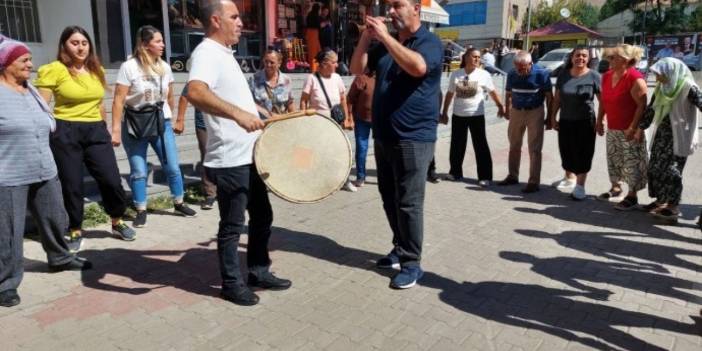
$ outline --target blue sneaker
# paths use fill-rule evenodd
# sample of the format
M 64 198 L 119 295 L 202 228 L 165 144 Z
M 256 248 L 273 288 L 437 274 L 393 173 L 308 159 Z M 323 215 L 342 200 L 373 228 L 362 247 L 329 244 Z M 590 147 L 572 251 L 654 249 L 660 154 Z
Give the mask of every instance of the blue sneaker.
M 380 258 L 376 263 L 376 267 L 383 269 L 400 269 L 400 262 L 399 257 L 393 250 L 384 257 Z
M 402 267 L 401 271 L 396 275 L 392 279 L 390 285 L 392 288 L 399 289 L 405 289 L 413 287 L 417 282 L 422 277 L 424 273 L 420 266 L 411 266 L 409 267 Z

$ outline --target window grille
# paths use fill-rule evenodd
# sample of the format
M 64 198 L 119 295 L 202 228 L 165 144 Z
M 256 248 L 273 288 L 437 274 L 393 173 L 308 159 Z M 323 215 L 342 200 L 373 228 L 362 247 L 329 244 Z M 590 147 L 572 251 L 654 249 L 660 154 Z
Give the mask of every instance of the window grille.
M 10 38 L 24 42 L 41 42 L 41 37 L 36 0 L 0 0 L 0 33 Z

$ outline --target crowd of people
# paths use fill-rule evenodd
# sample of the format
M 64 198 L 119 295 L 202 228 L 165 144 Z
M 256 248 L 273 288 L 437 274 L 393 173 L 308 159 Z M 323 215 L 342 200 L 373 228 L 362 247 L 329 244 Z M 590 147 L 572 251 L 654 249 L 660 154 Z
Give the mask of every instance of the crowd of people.
M 289 76 L 280 72 L 281 56 L 276 50 L 263 53 L 263 69 L 247 80 L 230 48 L 238 42 L 243 25 L 234 1 L 203 1 L 202 20 L 207 36 L 192 54 L 188 81 L 176 109 L 171 68 L 161 59 L 165 45 L 161 31 L 149 25 L 137 30 L 134 54 L 121 65 L 113 91 L 112 126 L 107 126 L 103 99 L 109 88 L 89 34 L 78 26 L 68 26 L 61 35 L 56 61 L 40 67 L 35 82 L 29 82 L 33 67 L 30 49 L 23 43 L 0 36 L 0 168 L 0 204 L 0 306 L 13 306 L 21 302 L 17 290 L 22 278 L 22 241 L 27 207 L 34 216 L 51 271 L 91 269 L 92 264 L 76 255 L 82 244 L 83 198 L 83 165 L 96 180 L 115 235 L 128 241 L 136 239 L 136 231 L 122 220 L 129 205 L 137 210 L 131 226 L 138 228 L 146 226 L 147 147 L 152 146 L 166 174 L 176 214 L 194 218 L 198 213 L 186 205 L 175 135 L 183 133 L 188 102 L 195 107 L 195 125 L 203 169 L 204 211 L 218 206 L 220 219 L 217 240 L 223 298 L 239 305 L 255 305 L 260 299 L 249 287 L 279 290 L 290 288 L 292 281 L 271 274 L 268 247 L 274 214 L 266 187 L 253 164 L 253 146 L 268 118 L 297 110 Z M 392 235 L 392 250 L 376 263 L 379 268 L 400 270 L 390 280 L 390 287 L 402 289 L 413 287 L 422 276 L 423 207 L 426 181 L 437 181 L 433 164 L 438 123 L 451 123 L 448 181 L 462 181 L 468 131 L 473 139 L 479 186 L 490 187 L 493 180 L 493 165 L 485 127 L 486 98 L 494 100 L 498 115 L 508 120 L 509 159 L 507 177 L 497 183 L 500 187 L 518 184 L 523 140 L 526 133 L 530 167 L 524 193 L 539 192 L 544 130 L 556 130 L 565 176 L 553 186 L 572 189 L 572 199 L 584 200 L 587 175 L 591 169 L 597 135 L 606 135 L 607 159 L 611 188 L 596 197 L 604 201 L 621 196 L 625 182 L 628 193 L 614 208 L 626 211 L 638 207 L 637 193 L 647 187 L 653 202 L 641 208 L 664 220 L 677 221 L 682 191 L 682 175 L 686 160 L 697 147 L 697 110 L 702 109 L 702 93 L 684 64 L 673 58 L 663 58 L 650 68 L 658 80 L 651 102 L 647 105 L 645 79 L 633 68 L 641 56 L 641 48 L 623 44 L 604 52 L 612 68 L 602 76 L 588 68 L 589 56 L 587 48 L 574 48 L 553 89 L 549 72 L 534 65 L 529 51 L 515 54 L 515 69 L 507 74 L 506 99 L 503 104 L 478 49 L 468 49 L 462 57 L 461 68 L 450 75 L 448 92 L 443 96 L 440 88 L 443 54 L 441 41 L 420 24 L 420 1 L 396 0 L 388 8 L 388 15 L 398 34 L 391 34 L 383 18 L 369 17 L 351 61 L 351 70 L 356 76 L 348 92 L 337 72 L 338 57 L 334 51 L 322 48 L 316 56 L 317 71 L 306 78 L 298 109 L 315 109 L 356 134 L 356 180 L 347 180 L 344 188 L 352 192 L 363 186 L 367 176 L 365 164 L 372 130 L 379 192 Z M 114 148 L 123 146 L 130 164 L 131 204 L 121 184 Z M 239 237 L 246 232 L 245 211 L 249 212 L 246 280 L 241 274 L 238 253 Z M 649 149 L 643 130 L 653 128 Z

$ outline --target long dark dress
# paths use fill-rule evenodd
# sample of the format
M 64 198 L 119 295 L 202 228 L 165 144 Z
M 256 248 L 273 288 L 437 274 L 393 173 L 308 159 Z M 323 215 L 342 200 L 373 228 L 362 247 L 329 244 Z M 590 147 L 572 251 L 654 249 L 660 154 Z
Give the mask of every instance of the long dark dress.
M 666 115 L 662 120 L 655 134 L 651 151 L 648 172 L 649 185 L 648 188 L 649 196 L 656 199 L 660 203 L 667 203 L 674 206 L 680 203 L 683 188 L 682 179 L 682 174 L 688 157 L 678 156 L 674 154 L 674 137 L 669 115 Z M 702 111 L 702 93 L 696 86 L 692 86 L 687 97 L 688 101 Z M 654 116 L 654 110 L 649 106 L 646 110 L 639 126 L 642 129 L 646 129 L 652 124 Z

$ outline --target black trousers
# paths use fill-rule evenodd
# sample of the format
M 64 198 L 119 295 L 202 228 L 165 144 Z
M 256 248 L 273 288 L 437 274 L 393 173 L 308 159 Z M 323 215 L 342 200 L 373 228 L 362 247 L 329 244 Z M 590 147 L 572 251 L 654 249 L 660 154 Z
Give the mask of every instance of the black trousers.
M 374 146 L 377 169 L 378 187 L 382 200 L 384 210 L 393 234 L 394 251 L 399 257 L 402 266 L 416 266 L 420 265 L 423 237 L 423 208 L 427 173 L 430 161 L 434 154 L 434 143 L 413 142 L 409 141 L 388 142 L 375 139 Z
M 245 211 L 249 211 L 247 258 L 247 263 L 250 273 L 257 275 L 267 272 L 271 263 L 269 255 L 268 246 L 273 218 L 273 212 L 266 187 L 256 170 L 254 164 L 228 168 L 206 168 L 208 178 L 216 185 L 218 206 L 220 213 L 220 219 L 217 240 L 219 262 L 223 290 L 234 290 L 241 289 L 246 281 L 241 277 L 238 251 L 240 235 L 245 232 Z
M 475 153 L 477 167 L 478 179 L 492 181 L 493 177 L 493 169 L 491 155 L 486 136 L 485 121 L 484 115 L 476 116 L 464 117 L 453 115 L 452 119 L 451 128 L 452 132 L 450 146 L 450 171 L 448 173 L 458 178 L 463 178 L 463 163 L 466 151 L 467 143 L 467 134 L 469 129 L 472 138 L 472 142 Z
M 72 122 L 57 120 L 56 131 L 51 135 L 50 146 L 57 165 L 63 196 L 65 208 L 69 218 L 69 229 L 80 229 L 82 224 L 84 200 L 83 163 L 87 167 L 88 171 L 98 184 L 102 199 L 102 203 L 107 213 L 113 218 L 118 218 L 123 216 L 126 210 L 127 200 L 126 194 L 121 184 L 121 179 L 109 133 L 105 121 L 93 122 Z

